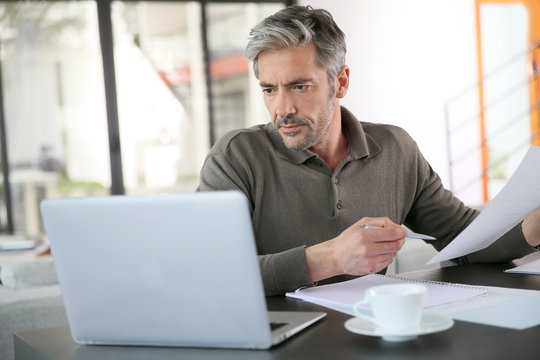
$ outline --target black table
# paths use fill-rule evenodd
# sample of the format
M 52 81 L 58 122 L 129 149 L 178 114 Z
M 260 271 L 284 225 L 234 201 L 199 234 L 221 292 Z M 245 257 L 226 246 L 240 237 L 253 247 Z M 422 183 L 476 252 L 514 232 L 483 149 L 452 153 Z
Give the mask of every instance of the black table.
M 270 310 L 324 311 L 328 313 L 326 318 L 269 351 L 139 347 L 97 346 L 79 345 L 73 342 L 67 326 L 44 329 L 25 332 L 14 335 L 15 356 L 17 360 L 45 359 L 50 360 L 115 359 L 199 359 L 334 359 L 437 359 L 540 359 L 540 326 L 520 331 L 459 321 L 450 329 L 442 332 L 420 336 L 411 342 L 397 343 L 387 342 L 377 337 L 364 336 L 351 333 L 344 328 L 344 322 L 349 319 L 349 315 L 309 303 L 283 297 L 268 297 L 267 303 Z M 503 270 L 520 263 L 519 262 L 502 264 L 477 264 L 417 271 L 399 275 L 409 278 L 480 285 L 540 290 L 540 275 L 505 274 Z

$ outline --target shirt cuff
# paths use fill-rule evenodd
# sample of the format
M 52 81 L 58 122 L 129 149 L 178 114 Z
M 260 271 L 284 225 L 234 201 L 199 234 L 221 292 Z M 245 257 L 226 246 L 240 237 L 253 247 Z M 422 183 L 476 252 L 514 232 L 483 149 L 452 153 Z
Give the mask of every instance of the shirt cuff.
M 307 273 L 307 266 L 305 256 L 305 250 L 306 246 L 299 246 L 283 252 L 260 257 L 261 272 L 263 276 L 263 281 L 266 295 L 282 295 L 289 291 L 293 291 L 300 287 L 313 284 Z

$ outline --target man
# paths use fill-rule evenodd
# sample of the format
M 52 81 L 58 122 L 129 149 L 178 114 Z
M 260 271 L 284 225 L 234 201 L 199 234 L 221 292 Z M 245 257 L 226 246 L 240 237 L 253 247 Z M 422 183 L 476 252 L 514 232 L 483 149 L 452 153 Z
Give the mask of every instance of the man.
M 343 34 L 327 11 L 292 5 L 263 20 L 252 29 L 246 51 L 260 84 L 272 123 L 231 132 L 219 140 L 210 152 L 201 171 L 200 191 L 237 189 L 245 193 L 249 199 L 263 280 L 267 295 L 276 295 L 318 282 L 331 282 L 385 270 L 403 246 L 407 231 L 398 224 L 404 224 L 412 230 L 432 235 L 439 239 L 432 243 L 439 251 L 475 219 L 478 212 L 466 206 L 443 187 L 438 176 L 431 168 L 407 133 L 398 127 L 358 121 L 349 111 L 339 105 L 339 99 L 347 95 L 350 69 L 345 64 L 346 45 Z M 534 213 L 488 248 L 458 259 L 460 263 L 479 261 L 506 261 L 526 255 L 540 244 L 540 210 Z M 366 224 L 378 226 L 383 229 L 363 228 Z

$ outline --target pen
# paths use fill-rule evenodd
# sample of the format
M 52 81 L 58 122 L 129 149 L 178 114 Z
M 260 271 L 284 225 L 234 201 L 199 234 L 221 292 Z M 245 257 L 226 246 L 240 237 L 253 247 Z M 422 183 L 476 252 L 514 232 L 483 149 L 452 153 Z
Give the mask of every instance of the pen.
M 436 238 L 431 236 L 417 233 L 412 232 L 408 232 L 407 238 L 414 238 L 419 239 L 433 241 L 431 240 L 436 240 Z M 365 225 L 362 227 L 366 228 L 381 229 L 381 227 L 372 225 Z

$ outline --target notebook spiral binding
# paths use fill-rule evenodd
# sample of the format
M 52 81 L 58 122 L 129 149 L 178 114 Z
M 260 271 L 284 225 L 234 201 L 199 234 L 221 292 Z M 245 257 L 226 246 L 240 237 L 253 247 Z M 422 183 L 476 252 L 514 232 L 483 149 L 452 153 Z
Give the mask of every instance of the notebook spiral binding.
M 424 280 L 412 279 L 404 277 L 393 275 L 373 274 L 373 275 L 390 278 L 402 281 L 414 283 L 418 283 L 433 284 L 437 285 L 454 287 L 459 288 L 472 289 L 488 291 L 485 287 L 473 285 L 455 283 L 438 281 Z

